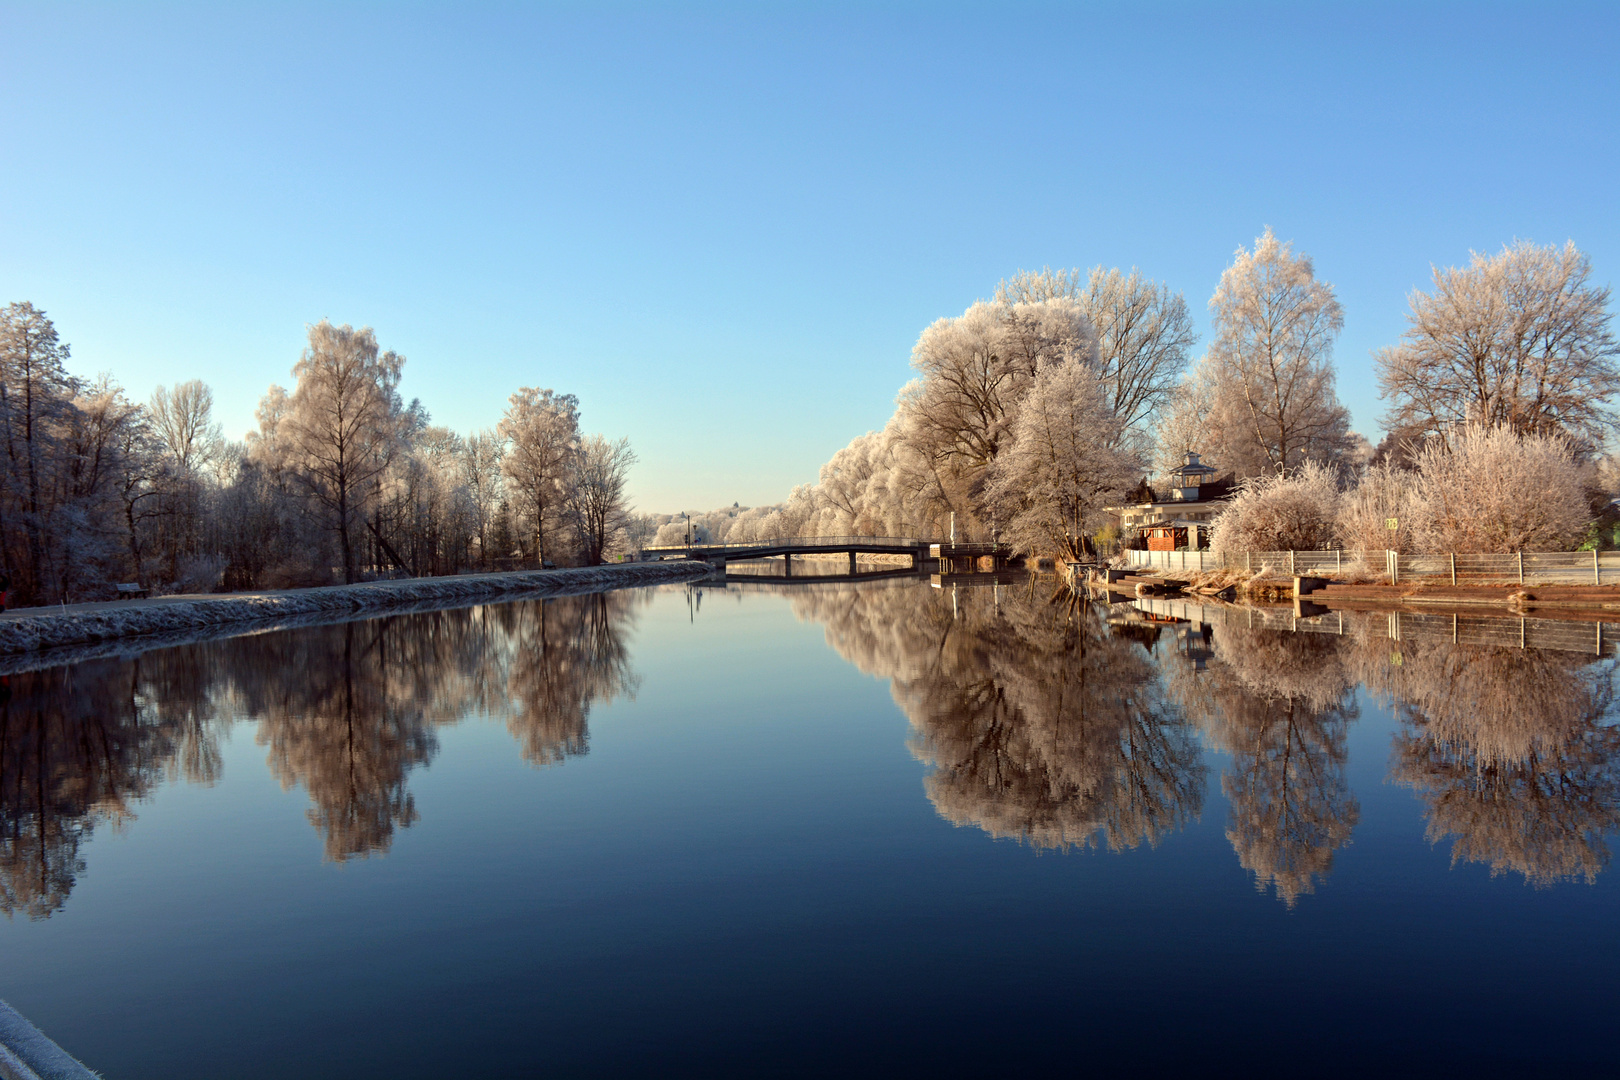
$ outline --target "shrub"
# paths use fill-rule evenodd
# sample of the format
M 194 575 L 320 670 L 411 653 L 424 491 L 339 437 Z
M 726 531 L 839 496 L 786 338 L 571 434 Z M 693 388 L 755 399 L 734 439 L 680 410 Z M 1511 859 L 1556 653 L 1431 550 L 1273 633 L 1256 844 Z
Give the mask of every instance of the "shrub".
M 1431 442 L 1419 455 L 1420 472 L 1414 497 L 1418 544 L 1426 551 L 1501 553 L 1528 550 L 1567 550 L 1578 544 L 1590 520 L 1590 508 L 1570 443 L 1559 435 L 1518 434 L 1504 426 L 1469 425 L 1453 437 L 1449 449 L 1439 441 Z
M 1347 550 L 1364 551 L 1395 550 L 1404 553 L 1413 553 L 1421 509 L 1416 503 L 1417 473 L 1384 463 L 1365 469 L 1360 475 L 1356 486 L 1347 491 L 1341 499 L 1337 521 L 1337 536 L 1340 546 Z M 1390 519 L 1397 521 L 1397 528 L 1391 531 L 1387 525 Z
M 1316 550 L 1334 541 L 1340 498 L 1335 469 L 1309 462 L 1286 476 L 1264 476 L 1246 480 L 1229 506 L 1213 522 L 1211 545 L 1216 552 Z

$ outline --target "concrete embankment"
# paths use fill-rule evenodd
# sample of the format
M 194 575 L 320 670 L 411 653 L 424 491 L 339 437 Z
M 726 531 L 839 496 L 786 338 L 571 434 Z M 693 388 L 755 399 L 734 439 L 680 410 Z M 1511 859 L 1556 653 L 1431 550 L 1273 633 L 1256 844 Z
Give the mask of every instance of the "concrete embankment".
M 492 600 L 574 594 L 694 579 L 712 572 L 705 563 L 685 560 L 540 571 L 526 571 L 391 581 L 270 592 L 181 596 L 54 608 L 26 608 L 0 614 L 0 673 L 140 651 L 158 646 L 318 622 L 342 621 L 371 615 L 462 606 Z
M 96 1075 L 82 1065 L 4 1002 L 0 1000 L 0 1080 L 95 1080 Z

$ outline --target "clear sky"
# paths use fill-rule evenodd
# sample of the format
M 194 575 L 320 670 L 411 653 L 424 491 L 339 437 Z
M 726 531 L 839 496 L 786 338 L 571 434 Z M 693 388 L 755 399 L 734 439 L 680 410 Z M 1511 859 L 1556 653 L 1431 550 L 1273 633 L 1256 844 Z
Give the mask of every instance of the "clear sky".
M 639 509 L 668 511 L 778 501 L 850 438 L 887 420 L 920 329 L 965 307 L 1019 267 L 1132 265 L 1184 292 L 1208 341 L 1207 301 L 1233 251 L 1269 226 L 1313 257 L 1345 308 L 1338 383 L 1358 429 L 1376 441 L 1380 414 L 1369 351 L 1399 338 L 1409 293 L 1430 271 L 1517 238 L 1581 245 L 1604 283 L 1619 278 L 1620 5 L 1407 3 L 1392 4 L 796 5 L 20 5 L 0 1 L 0 302 L 30 300 L 54 318 L 82 375 L 109 370 L 143 400 L 155 385 L 198 376 L 212 383 L 227 434 L 242 436 L 267 385 L 287 381 L 309 321 L 373 325 L 383 345 L 407 355 L 405 391 L 458 431 L 494 423 L 513 389 L 532 384 L 578 394 L 586 430 L 629 436 L 641 457 L 631 488 Z

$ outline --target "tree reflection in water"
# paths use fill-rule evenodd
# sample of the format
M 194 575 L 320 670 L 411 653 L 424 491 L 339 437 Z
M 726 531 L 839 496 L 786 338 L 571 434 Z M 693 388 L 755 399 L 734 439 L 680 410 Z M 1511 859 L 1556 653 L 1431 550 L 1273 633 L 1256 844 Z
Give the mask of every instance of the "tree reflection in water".
M 79 846 L 100 821 L 121 824 L 133 816 L 129 807 L 168 775 L 211 784 L 220 774 L 219 736 L 234 720 L 258 721 L 257 738 L 283 788 L 304 787 L 312 804 L 308 814 L 330 859 L 339 861 L 389 850 L 395 830 L 418 819 L 407 775 L 437 753 L 436 728 L 476 712 L 504 719 L 527 761 L 542 767 L 587 752 L 590 708 L 635 690 L 625 637 L 646 593 L 622 591 L 488 607 L 427 613 L 230 639 L 149 653 L 127 662 L 107 660 L 11 676 L 0 692 L 0 908 L 38 919 L 61 908 L 83 867 Z
M 129 805 L 151 791 L 173 761 L 217 761 L 217 753 L 185 753 L 201 705 L 169 721 L 144 692 L 141 664 L 98 661 L 67 668 L 10 676 L 0 687 L 0 911 L 41 919 L 62 908 L 84 864 L 78 850 L 99 822 L 118 827 L 133 817 Z
M 874 588 L 795 596 L 797 612 L 825 624 L 829 643 L 861 670 L 891 679 L 893 694 L 913 724 L 912 752 L 935 769 L 924 782 L 928 796 L 944 819 L 1045 848 L 1104 845 L 1113 851 L 1157 841 L 1199 815 L 1205 772 L 1192 733 L 1167 703 L 1153 658 L 1140 640 L 1114 633 L 1094 612 L 1062 592 L 1030 583 L 1013 588 L 961 590 L 952 601 L 912 588 Z
M 1490 866 L 1492 873 L 1515 872 L 1537 887 L 1568 880 L 1594 881 L 1611 857 L 1604 835 L 1620 827 L 1620 727 L 1613 721 L 1615 662 L 1572 653 L 1411 641 L 1400 643 L 1397 665 L 1387 642 L 1357 650 L 1356 677 L 1395 703 L 1400 727 L 1393 741 L 1392 777 L 1416 791 L 1428 810 L 1427 836 L 1435 844 L 1450 837 L 1452 862 L 1477 862 Z
M 1214 659 L 1205 672 L 1197 673 L 1182 663 L 1170 679 L 1173 694 L 1213 748 L 1232 755 L 1232 766 L 1222 777 L 1222 787 L 1231 807 L 1227 835 L 1244 867 L 1255 875 L 1257 889 L 1271 888 L 1290 907 L 1330 872 L 1335 851 L 1347 843 L 1360 814 L 1346 776 L 1348 725 L 1358 717 L 1353 687 L 1339 658 L 1339 639 L 1316 635 L 1282 633 L 1226 624 L 1214 627 Z
M 1596 877 L 1609 863 L 1606 834 L 1620 827 L 1620 728 L 1614 721 L 1616 660 L 1438 642 L 1389 642 L 1378 623 L 1354 623 L 1346 637 L 1214 625 L 1207 671 L 1175 651 L 1154 625 L 1117 625 L 1048 581 L 944 593 L 902 584 L 784 591 L 800 616 L 824 623 L 828 643 L 862 671 L 886 678 L 913 728 L 910 750 L 930 767 L 925 793 L 944 819 L 1042 848 L 1150 846 L 1198 817 L 1206 776 L 1196 735 L 1233 758 L 1221 781 L 1230 806 L 1227 834 L 1244 868 L 1291 906 L 1327 875 L 1360 816 L 1346 777 L 1346 742 L 1359 682 L 1397 707 L 1392 773 L 1424 801 L 1431 841 L 1450 839 L 1452 858 L 1520 874 L 1535 885 Z M 220 735 L 235 721 L 257 721 L 257 739 L 284 788 L 303 787 L 328 858 L 339 861 L 385 851 L 418 814 L 407 777 L 436 754 L 438 728 L 474 713 L 502 719 L 527 762 L 541 768 L 587 752 L 590 708 L 635 691 L 626 635 L 650 592 L 628 591 L 411 615 L 238 638 L 12 676 L 0 689 L 0 910 L 39 919 L 61 908 L 84 866 L 80 847 L 98 825 L 127 823 L 133 806 L 167 776 L 211 784 L 221 775 Z

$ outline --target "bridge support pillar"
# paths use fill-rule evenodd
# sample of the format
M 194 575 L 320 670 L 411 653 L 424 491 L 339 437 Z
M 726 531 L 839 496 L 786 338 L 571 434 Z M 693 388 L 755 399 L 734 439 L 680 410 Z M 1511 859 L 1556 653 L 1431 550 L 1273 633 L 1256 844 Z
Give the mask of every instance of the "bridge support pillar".
M 784 553 L 784 560 L 785 576 L 790 577 L 792 576 L 792 553 Z
M 857 572 L 857 556 L 855 551 L 849 551 L 849 575 L 854 576 Z

